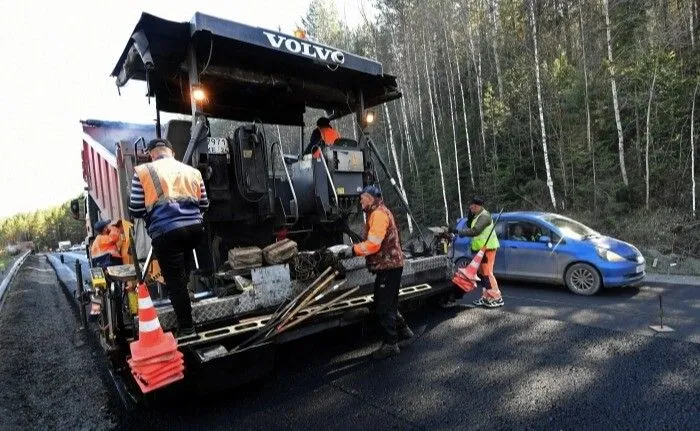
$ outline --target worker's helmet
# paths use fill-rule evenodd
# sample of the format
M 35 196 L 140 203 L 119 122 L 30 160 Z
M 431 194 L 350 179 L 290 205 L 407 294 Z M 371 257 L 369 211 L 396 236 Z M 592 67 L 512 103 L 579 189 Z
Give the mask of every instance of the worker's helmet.
M 172 144 L 166 139 L 158 138 L 152 140 L 148 143 L 147 150 L 147 151 L 151 151 L 156 148 L 159 147 L 165 147 L 170 149 L 173 150 Z
M 370 185 L 365 186 L 361 193 L 366 193 L 371 195 L 377 198 L 381 198 L 382 196 L 381 190 L 375 185 L 372 184 Z
M 330 125 L 330 119 L 326 117 L 320 117 L 317 121 L 317 127 L 329 127 Z
M 110 224 L 110 220 L 102 220 L 95 223 L 94 227 L 95 231 L 99 233 L 102 232 L 103 229 Z

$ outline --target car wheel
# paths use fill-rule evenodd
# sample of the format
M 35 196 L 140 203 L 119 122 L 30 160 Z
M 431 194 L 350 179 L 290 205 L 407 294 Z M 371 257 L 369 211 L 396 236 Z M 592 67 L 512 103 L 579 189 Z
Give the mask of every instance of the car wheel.
M 576 263 L 568 268 L 565 275 L 565 282 L 570 291 L 576 294 L 581 295 L 588 296 L 596 294 L 600 289 L 602 285 L 601 278 L 597 270 L 591 265 L 584 263 Z

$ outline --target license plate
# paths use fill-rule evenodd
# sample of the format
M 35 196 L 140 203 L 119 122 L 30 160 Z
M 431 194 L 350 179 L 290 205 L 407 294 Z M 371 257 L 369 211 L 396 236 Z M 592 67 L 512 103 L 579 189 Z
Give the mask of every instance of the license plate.
M 642 265 L 638 265 L 636 268 L 636 273 L 639 273 L 644 272 L 645 268 L 645 266 L 643 263 Z

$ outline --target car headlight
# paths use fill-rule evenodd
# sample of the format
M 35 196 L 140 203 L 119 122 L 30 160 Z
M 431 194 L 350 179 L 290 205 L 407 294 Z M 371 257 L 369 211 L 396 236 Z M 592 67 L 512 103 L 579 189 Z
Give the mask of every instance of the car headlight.
M 605 260 L 611 262 L 621 262 L 626 260 L 626 259 L 611 250 L 600 247 L 597 247 L 596 250 L 599 256 Z

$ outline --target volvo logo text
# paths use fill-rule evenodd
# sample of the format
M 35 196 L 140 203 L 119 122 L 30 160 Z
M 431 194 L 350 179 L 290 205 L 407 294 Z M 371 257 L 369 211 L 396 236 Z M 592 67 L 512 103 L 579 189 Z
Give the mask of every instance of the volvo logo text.
M 317 58 L 324 61 L 330 61 L 337 64 L 343 64 L 345 60 L 343 52 L 316 45 L 311 43 L 290 38 L 280 35 L 264 31 L 263 33 L 265 34 L 271 46 L 278 49 L 284 49 L 295 54 L 299 54 L 313 58 Z

